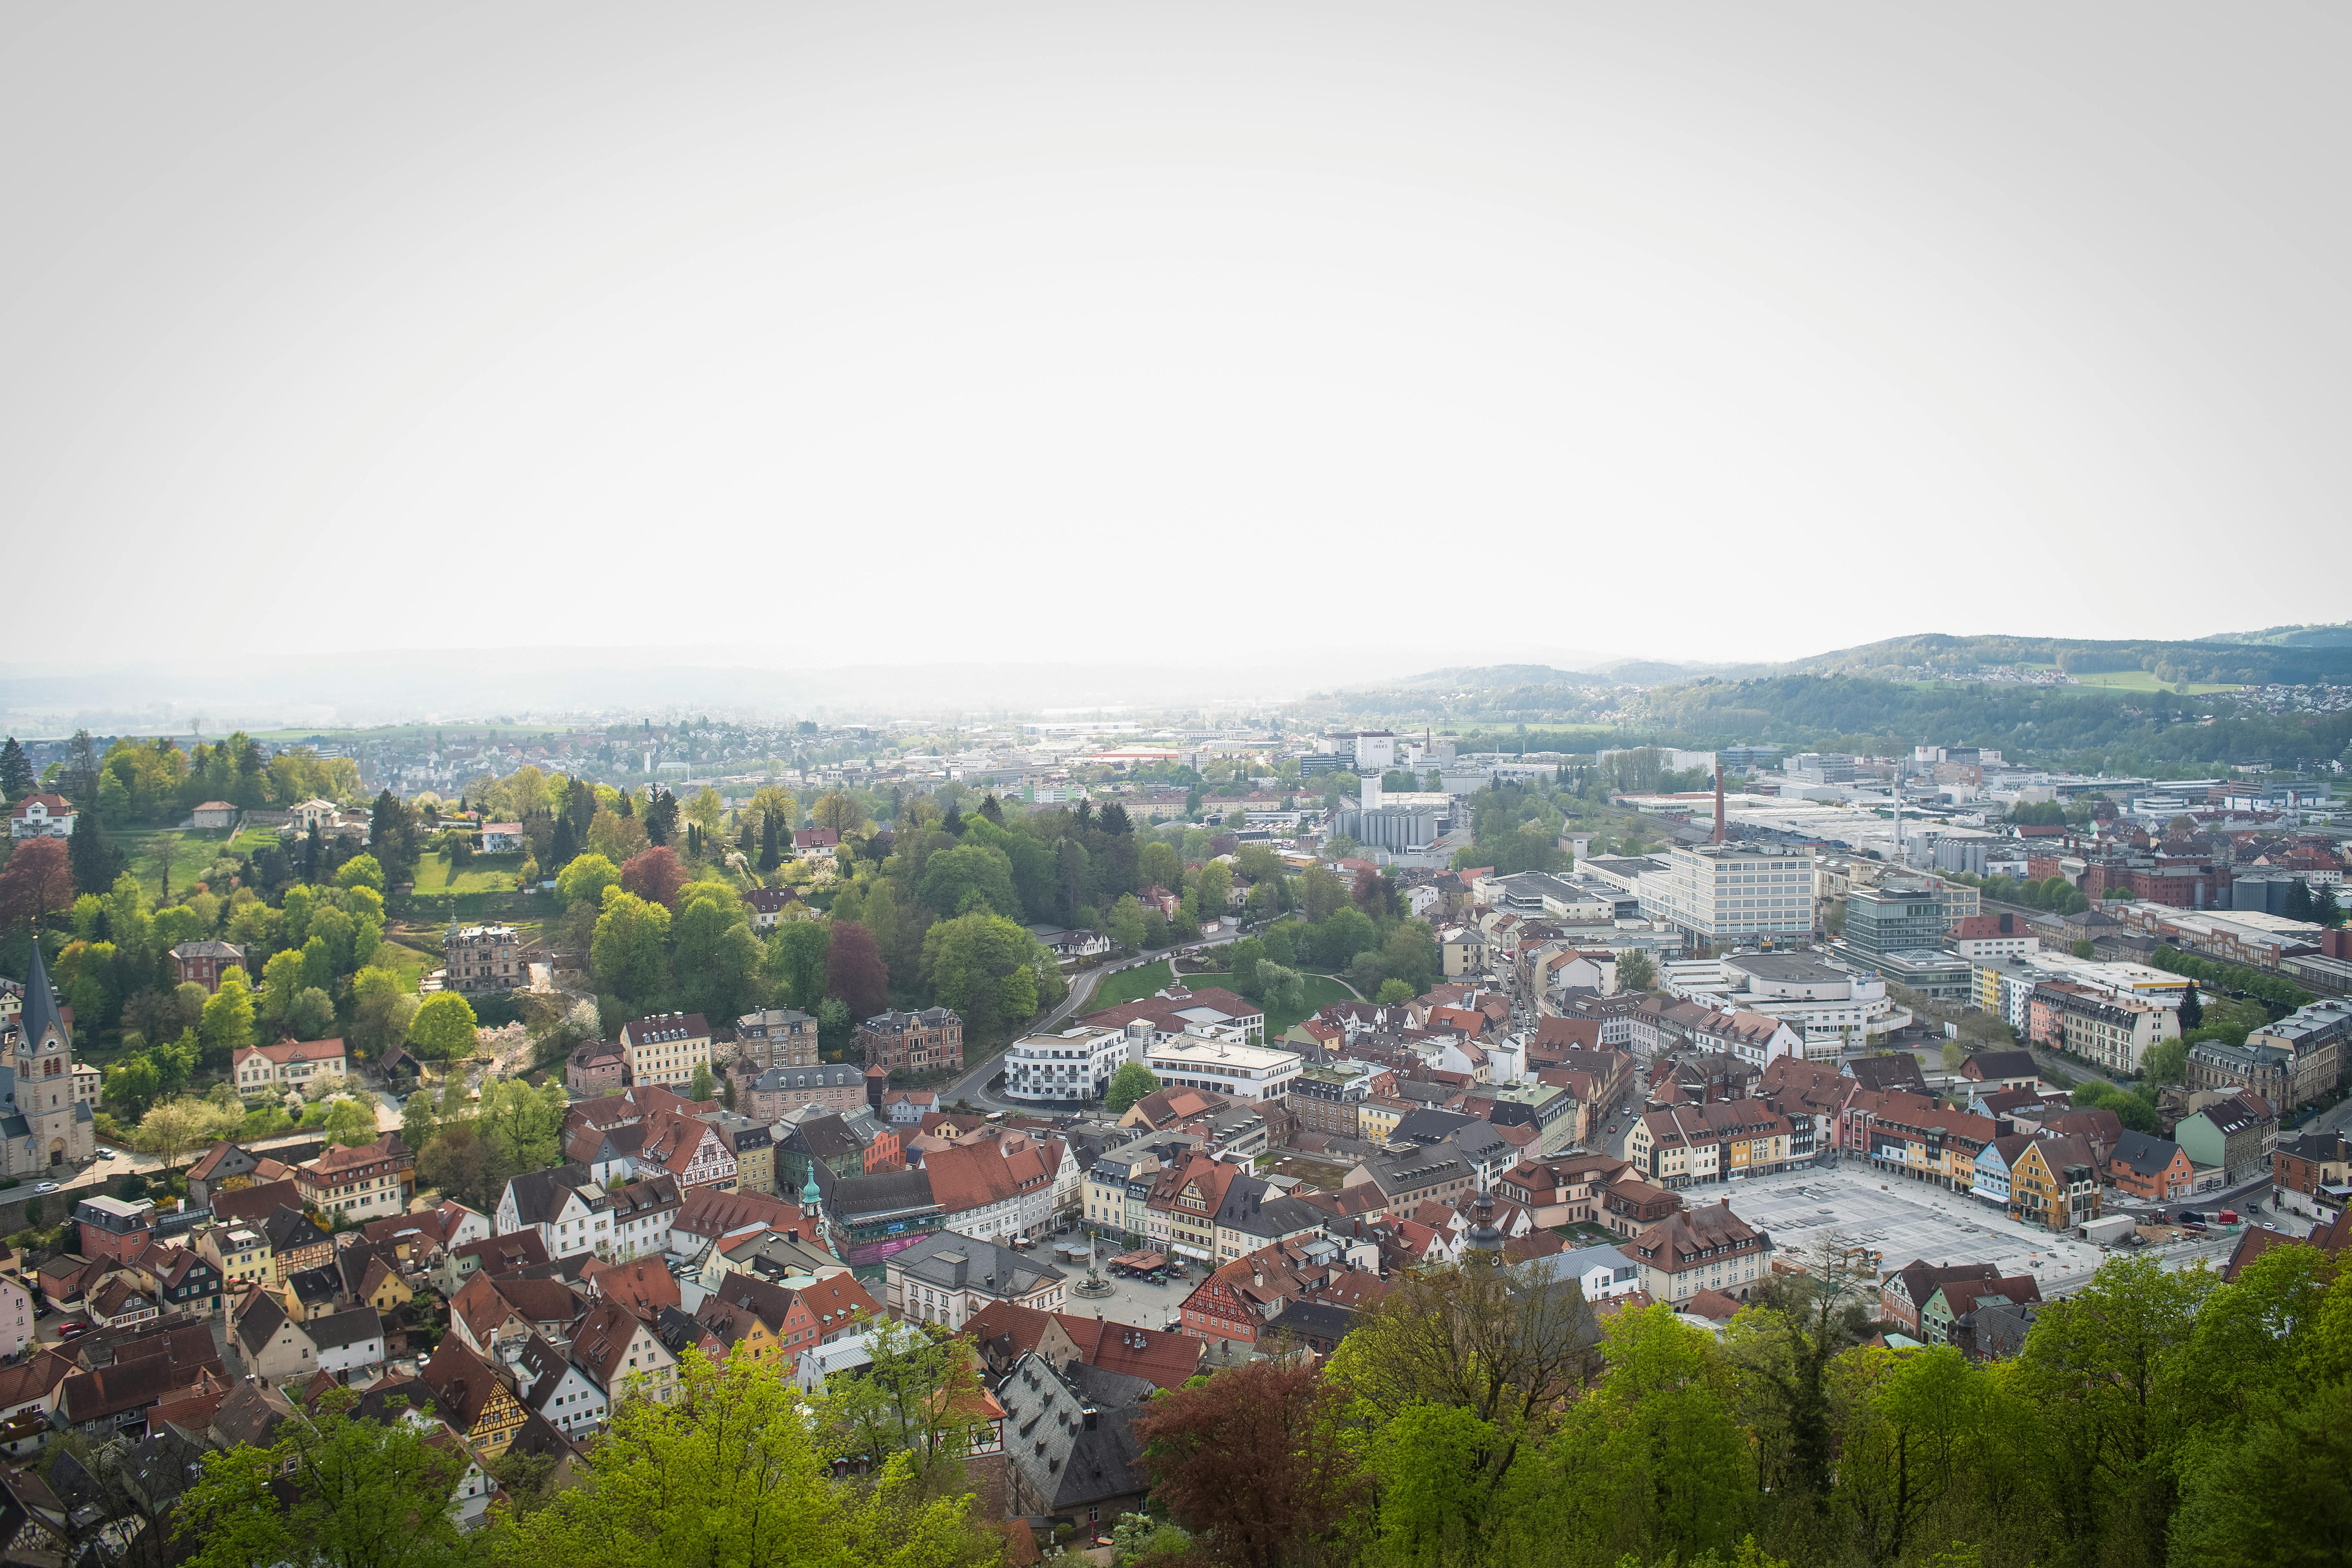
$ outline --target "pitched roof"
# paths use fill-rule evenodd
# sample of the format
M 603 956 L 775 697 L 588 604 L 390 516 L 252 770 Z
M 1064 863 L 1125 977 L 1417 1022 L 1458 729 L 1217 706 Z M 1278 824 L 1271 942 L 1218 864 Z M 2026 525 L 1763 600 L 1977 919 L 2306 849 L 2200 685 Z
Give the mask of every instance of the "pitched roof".
M 572 1354 L 575 1363 L 609 1394 L 620 1385 L 630 1373 L 646 1369 L 625 1366 L 626 1352 L 640 1322 L 619 1303 L 608 1302 L 593 1309 L 582 1321 L 574 1338 Z
M 1076 1344 L 1084 1363 L 1169 1389 L 1178 1388 L 1197 1372 L 1207 1350 L 1207 1340 L 1186 1334 L 1154 1331 L 1065 1313 L 1053 1314 Z
M 435 1405 L 435 1413 L 463 1433 L 470 1433 L 489 1403 L 504 1386 L 492 1366 L 455 1335 L 446 1335 L 418 1374 Z
M 2181 1151 L 2177 1143 L 2136 1131 L 2126 1131 L 2116 1142 L 2110 1158 L 2111 1165 L 2127 1169 L 2139 1175 L 2151 1176 L 2160 1174 L 2170 1167 Z
M 211 1194 L 210 1206 L 215 1218 L 225 1221 L 260 1221 L 280 1210 L 299 1211 L 303 1204 L 297 1184 L 290 1179 L 253 1185 L 233 1192 L 220 1192 Z

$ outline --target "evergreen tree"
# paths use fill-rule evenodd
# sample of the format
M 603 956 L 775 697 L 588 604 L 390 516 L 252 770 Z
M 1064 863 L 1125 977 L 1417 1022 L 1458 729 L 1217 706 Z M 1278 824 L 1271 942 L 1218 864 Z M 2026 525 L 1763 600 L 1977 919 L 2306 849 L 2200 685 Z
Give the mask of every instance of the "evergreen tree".
M 618 815 L 624 818 L 628 818 L 635 816 L 633 794 L 625 788 L 620 794 Z
M 960 804 L 951 804 L 946 816 L 941 822 L 941 830 L 960 837 L 964 830 L 964 823 L 960 808 Z
M 992 792 L 984 799 L 980 808 L 980 814 L 999 826 L 1003 825 L 1004 818 L 1002 807 L 996 796 Z
M 781 864 L 780 836 L 777 819 L 774 814 L 771 813 L 762 816 L 760 840 L 758 868 L 763 873 L 772 871 Z
M 2202 1020 L 2202 1007 L 2198 987 L 2192 980 L 2184 992 L 2179 1007 L 2179 1019 L 2180 1027 L 2184 1033 L 2200 1026 Z
M 668 791 L 656 789 L 651 793 L 645 816 L 645 824 L 649 843 L 656 847 L 667 844 L 675 832 L 679 813 L 674 795 Z
M 2310 921 L 2314 917 L 2314 903 L 2310 887 L 2305 879 L 2299 878 L 2290 882 L 2283 913 L 2287 919 Z
M 94 808 L 83 808 L 76 816 L 74 829 L 68 841 L 68 863 L 78 892 L 97 895 L 106 894 L 125 868 L 125 856 L 107 842 L 100 815 Z
M 35 774 L 28 759 L 16 739 L 11 735 L 0 748 L 0 802 L 13 801 L 32 793 L 36 783 Z
M 386 787 L 373 802 L 371 824 L 371 851 L 383 869 L 389 882 L 413 881 L 419 853 L 414 814 L 405 803 Z

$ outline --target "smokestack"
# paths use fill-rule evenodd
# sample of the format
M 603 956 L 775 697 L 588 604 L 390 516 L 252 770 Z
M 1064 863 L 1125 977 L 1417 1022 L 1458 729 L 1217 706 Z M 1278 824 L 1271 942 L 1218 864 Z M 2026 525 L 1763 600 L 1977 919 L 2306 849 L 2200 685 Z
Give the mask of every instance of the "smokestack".
M 1381 809 L 1382 799 L 1382 780 L 1376 773 L 1366 772 L 1360 778 L 1360 808 L 1368 812 Z
M 1715 774 L 1715 812 L 1712 842 L 1719 845 L 1726 840 L 1726 811 L 1722 767 L 1718 758 Z

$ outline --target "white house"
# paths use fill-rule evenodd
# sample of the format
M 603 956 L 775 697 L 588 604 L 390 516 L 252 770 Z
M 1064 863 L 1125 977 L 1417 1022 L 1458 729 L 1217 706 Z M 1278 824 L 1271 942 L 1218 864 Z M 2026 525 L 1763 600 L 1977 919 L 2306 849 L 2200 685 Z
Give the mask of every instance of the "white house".
M 73 831 L 77 814 L 72 805 L 63 797 L 53 794 L 34 794 L 16 803 L 10 813 L 10 836 L 13 841 L 38 837 L 69 837 Z
M 1083 1102 L 1097 1099 L 1108 1090 L 1111 1078 L 1130 1059 L 1131 1041 L 1124 1029 L 1076 1026 L 1054 1034 L 1030 1036 L 1013 1043 L 1004 1057 L 1004 1094 L 1012 1099 L 1034 1102 Z
M 481 831 L 481 851 L 486 854 L 510 853 L 525 849 L 529 844 L 520 822 L 484 823 Z
M 340 1083 L 347 1073 L 347 1056 L 343 1039 L 289 1041 L 237 1048 L 232 1056 L 232 1076 L 241 1097 L 254 1099 L 291 1089 L 307 1094 L 323 1082 Z
M 1641 1289 L 1639 1267 L 1614 1246 L 1596 1246 L 1562 1252 L 1538 1260 L 1538 1267 L 1552 1280 L 1576 1279 L 1586 1300 L 1592 1301 L 1635 1293 Z
M 551 1259 L 592 1252 L 610 1257 L 614 1244 L 613 1199 L 583 1165 L 566 1165 L 516 1176 L 506 1185 L 494 1217 L 495 1234 L 501 1236 L 530 1230 L 537 1232 Z
M 345 1375 L 385 1362 L 385 1333 L 379 1315 L 373 1307 L 362 1306 L 311 1320 L 304 1326 L 318 1352 L 316 1364 L 320 1371 Z
M 515 1373 L 523 1401 L 570 1438 L 578 1439 L 603 1426 L 610 1405 L 605 1392 L 584 1370 L 535 1332 L 514 1341 L 501 1349 L 503 1357 Z

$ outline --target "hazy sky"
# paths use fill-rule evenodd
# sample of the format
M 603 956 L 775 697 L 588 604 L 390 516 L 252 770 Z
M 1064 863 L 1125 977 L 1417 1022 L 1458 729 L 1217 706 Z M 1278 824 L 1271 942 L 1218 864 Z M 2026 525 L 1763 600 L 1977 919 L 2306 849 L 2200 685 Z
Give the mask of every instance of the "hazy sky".
M 2352 615 L 2352 317 L 2346 193 L 2351 13 L 2341 6 L 1180 4 L 603 5 L 34 5 L 0 8 L 0 525 L 39 551 L 16 557 L 5 656 L 220 661 L 250 650 L 754 642 L 809 661 L 1235 657 L 1392 636 L 1442 663 L 1550 648 L 1704 658 L 1788 657 L 1918 629 L 2189 635 Z

